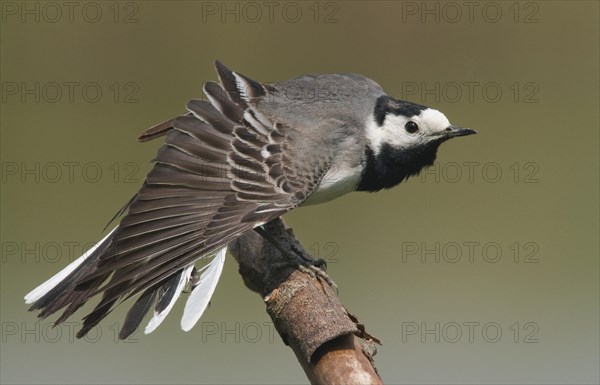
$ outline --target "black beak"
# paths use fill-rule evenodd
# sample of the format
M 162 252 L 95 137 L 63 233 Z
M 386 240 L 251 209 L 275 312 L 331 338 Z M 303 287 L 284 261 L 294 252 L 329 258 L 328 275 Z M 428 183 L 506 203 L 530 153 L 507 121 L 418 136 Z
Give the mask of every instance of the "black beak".
M 477 131 L 473 129 L 453 126 L 452 125 L 448 127 L 447 127 L 443 133 L 441 134 L 446 138 L 450 138 L 475 134 L 477 133 Z

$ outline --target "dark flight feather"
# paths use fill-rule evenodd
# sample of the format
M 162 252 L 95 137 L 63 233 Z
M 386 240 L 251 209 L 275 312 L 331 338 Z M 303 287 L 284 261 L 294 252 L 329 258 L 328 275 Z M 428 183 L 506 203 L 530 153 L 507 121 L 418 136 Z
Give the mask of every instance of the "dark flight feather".
M 183 268 L 181 271 L 171 276 L 160 288 L 158 292 L 158 297 L 155 309 L 155 312 L 161 312 L 165 310 L 171 301 L 175 293 L 176 287 L 177 287 L 182 275 L 184 272 Z
M 158 287 L 152 287 L 146 290 L 138 299 L 128 312 L 119 333 L 119 339 L 123 340 L 130 336 L 139 326 L 145 316 L 154 303 L 160 286 Z
M 135 295 L 142 293 L 128 313 L 119 337 L 125 338 L 136 329 L 152 305 L 158 313 L 168 306 L 185 269 L 199 259 L 209 255 L 255 227 L 275 218 L 302 203 L 318 183 L 326 170 L 325 166 L 314 175 L 313 170 L 295 170 L 300 162 L 287 153 L 285 122 L 273 122 L 255 106 L 254 101 L 264 97 L 273 89 L 232 71 L 217 61 L 216 68 L 222 85 L 211 82 L 205 84 L 204 90 L 210 101 L 192 100 L 187 105 L 188 113 L 145 130 L 139 138 L 143 142 L 166 134 L 165 145 L 158 150 L 153 167 L 140 190 L 124 209 L 125 215 L 111 237 L 87 260 L 55 288 L 32 305 L 32 310 L 41 309 L 40 316 L 45 317 L 66 307 L 58 322 L 63 321 L 93 296 L 102 293 L 102 299 L 84 319 L 84 324 L 77 336 L 81 337 L 102 320 L 119 303 Z

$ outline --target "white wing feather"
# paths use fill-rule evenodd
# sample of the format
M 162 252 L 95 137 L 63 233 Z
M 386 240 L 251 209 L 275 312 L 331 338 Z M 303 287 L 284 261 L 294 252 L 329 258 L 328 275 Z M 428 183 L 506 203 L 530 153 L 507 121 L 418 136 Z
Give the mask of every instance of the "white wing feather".
M 216 287 L 218 281 L 223 269 L 227 248 L 226 246 L 219 250 L 211 262 L 205 268 L 201 276 L 198 284 L 192 291 L 186 303 L 181 323 L 182 330 L 189 331 L 197 322 L 207 307 Z
M 175 289 L 175 292 L 171 300 L 166 308 L 161 312 L 154 312 L 154 316 L 149 322 L 144 331 L 145 334 L 149 334 L 155 330 L 163 321 L 166 317 L 169 314 L 184 288 L 186 283 L 189 281 L 191 273 L 194 267 L 193 263 L 185 269 L 177 286 Z
M 79 266 L 116 230 L 117 226 L 112 231 L 80 257 L 68 265 L 62 270 L 40 285 L 30 292 L 24 297 L 26 304 L 30 304 L 38 300 L 51 290 Z

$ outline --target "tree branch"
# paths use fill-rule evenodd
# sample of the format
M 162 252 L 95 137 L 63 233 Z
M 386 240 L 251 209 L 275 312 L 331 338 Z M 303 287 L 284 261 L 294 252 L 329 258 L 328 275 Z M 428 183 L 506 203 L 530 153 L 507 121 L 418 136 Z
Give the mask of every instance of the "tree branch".
M 364 327 L 343 307 L 336 294 L 327 281 L 318 275 L 312 274 L 304 269 L 298 269 L 297 262 L 289 257 L 300 253 L 306 258 L 311 258 L 290 230 L 280 218 L 263 225 L 264 231 L 279 244 L 279 249 L 255 232 L 249 232 L 230 244 L 230 250 L 239 264 L 239 270 L 247 287 L 258 293 L 263 297 L 275 327 L 285 343 L 292 348 L 312 384 L 382 384 L 373 363 L 372 356 L 375 352 L 373 341 L 379 342 L 364 332 Z M 361 348 L 356 336 L 368 338 Z

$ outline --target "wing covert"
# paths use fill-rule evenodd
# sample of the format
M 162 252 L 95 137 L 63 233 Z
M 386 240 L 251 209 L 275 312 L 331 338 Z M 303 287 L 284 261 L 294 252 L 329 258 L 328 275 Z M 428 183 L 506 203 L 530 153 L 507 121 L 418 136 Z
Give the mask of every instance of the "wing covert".
M 143 292 L 128 315 L 124 336 L 129 335 L 139 324 L 148 310 L 161 300 L 161 295 L 183 278 L 196 261 L 223 247 L 244 233 L 279 216 L 302 203 L 311 193 L 327 170 L 327 165 L 307 163 L 296 155 L 289 146 L 290 128 L 285 121 L 276 121 L 261 112 L 254 102 L 269 95 L 270 88 L 234 72 L 217 62 L 217 69 L 222 85 L 210 81 L 203 89 L 210 101 L 192 100 L 187 105 L 188 113 L 153 127 L 140 136 L 140 141 L 166 135 L 165 144 L 158 150 L 153 167 L 140 190 L 127 206 L 125 214 L 107 246 L 88 265 L 88 270 L 73 277 L 65 290 L 76 294 L 54 300 L 44 299 L 42 315 L 46 316 L 67 306 L 59 322 L 67 318 L 92 296 L 102 293 L 102 300 L 86 318 L 79 336 L 83 335 L 109 313 L 116 303 Z

